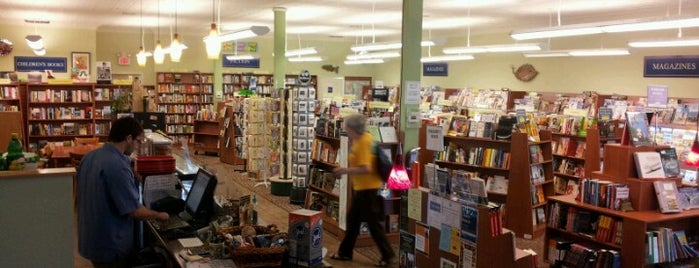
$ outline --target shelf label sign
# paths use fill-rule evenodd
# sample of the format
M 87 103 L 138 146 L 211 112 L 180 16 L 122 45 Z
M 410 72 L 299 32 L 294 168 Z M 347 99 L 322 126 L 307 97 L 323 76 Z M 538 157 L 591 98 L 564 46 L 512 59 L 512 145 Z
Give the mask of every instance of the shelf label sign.
M 448 76 L 448 63 L 442 62 L 439 62 L 435 63 L 423 63 L 423 76 Z
M 695 55 L 679 55 L 675 56 L 644 56 L 644 77 L 699 77 L 699 56 Z
M 14 56 L 15 66 L 15 71 L 21 72 L 25 72 L 38 71 L 43 72 L 46 70 L 50 70 L 54 72 L 67 72 L 67 57 L 36 57 L 18 56 Z
M 245 68 L 260 68 L 260 59 L 258 58 L 242 60 L 231 60 L 227 59 L 227 56 L 234 56 L 229 54 L 224 54 L 222 60 L 222 67 L 226 67 Z
M 437 125 L 428 125 L 426 128 L 427 133 L 426 138 L 426 149 L 433 151 L 444 151 L 444 133 L 441 126 Z

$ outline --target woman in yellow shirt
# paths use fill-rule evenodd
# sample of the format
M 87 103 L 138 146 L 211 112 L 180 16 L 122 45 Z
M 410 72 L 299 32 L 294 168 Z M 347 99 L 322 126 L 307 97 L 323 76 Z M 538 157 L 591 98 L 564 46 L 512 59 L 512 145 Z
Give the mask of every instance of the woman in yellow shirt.
M 372 152 L 373 136 L 366 131 L 366 119 L 361 113 L 344 117 L 344 129 L 351 143 L 348 159 L 348 168 L 339 167 L 332 170 L 336 176 L 347 174 L 351 180 L 353 188 L 353 194 L 347 217 L 347 226 L 344 238 L 339 247 L 338 252 L 331 256 L 332 259 L 341 260 L 351 260 L 357 237 L 359 235 L 361 222 L 366 222 L 372 237 L 380 251 L 382 258 L 375 266 L 382 267 L 388 267 L 396 257 L 387 239 L 380 222 L 383 217 L 382 202 L 378 192 L 382 185 L 382 181 L 377 170 L 375 156 Z

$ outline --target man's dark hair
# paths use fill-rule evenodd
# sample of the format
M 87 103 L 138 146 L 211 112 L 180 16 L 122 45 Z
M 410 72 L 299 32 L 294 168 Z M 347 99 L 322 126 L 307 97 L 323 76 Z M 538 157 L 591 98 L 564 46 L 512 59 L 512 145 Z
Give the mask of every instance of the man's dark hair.
M 142 134 L 144 131 L 141 125 L 135 118 L 131 117 L 123 117 L 112 122 L 111 129 L 109 133 L 109 142 L 121 142 L 125 140 L 127 136 L 131 135 L 134 139 L 138 136 Z

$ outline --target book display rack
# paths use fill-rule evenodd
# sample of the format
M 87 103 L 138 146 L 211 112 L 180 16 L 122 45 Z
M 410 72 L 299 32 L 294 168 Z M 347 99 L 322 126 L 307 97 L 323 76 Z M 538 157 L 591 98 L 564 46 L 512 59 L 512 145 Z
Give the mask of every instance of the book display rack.
M 405 263 L 410 267 L 445 267 L 439 265 L 445 260 L 459 265 L 453 267 L 536 267 L 535 259 L 531 252 L 517 248 L 515 242 L 515 234 L 502 225 L 502 207 L 490 205 L 467 205 L 431 194 L 423 189 L 410 189 L 405 197 L 419 199 L 418 208 L 407 208 L 409 214 L 401 217 L 400 245 L 398 254 L 399 262 Z
M 546 197 L 553 195 L 553 164 L 551 152 L 551 135 L 549 131 L 542 131 L 539 135 L 541 141 L 533 142 L 526 133 L 512 133 L 511 140 L 497 140 L 489 138 L 453 136 L 448 135 L 444 136 L 444 144 L 453 147 L 445 151 L 463 152 L 463 157 L 456 156 L 452 157 L 447 154 L 442 158 L 437 158 L 436 164 L 441 167 L 475 173 L 479 177 L 485 180 L 488 185 L 498 185 L 503 183 L 493 181 L 497 178 L 507 178 L 507 189 L 505 193 L 501 191 L 488 191 L 488 200 L 506 204 L 507 214 L 504 225 L 519 237 L 530 239 L 542 235 L 546 229 L 545 217 Z M 431 151 L 423 150 L 420 153 L 420 162 L 429 163 L 435 154 Z M 426 136 L 425 129 L 428 122 L 423 122 L 423 126 L 420 132 L 420 148 L 426 148 Z M 532 152 L 539 152 L 538 156 L 532 157 Z M 438 186 L 431 184 L 430 188 Z
M 246 162 L 245 157 L 246 148 L 245 144 L 245 129 L 244 104 L 245 97 L 235 97 L 233 98 L 229 98 L 222 106 L 219 111 L 221 117 L 220 130 L 219 134 L 220 138 L 219 144 L 220 144 L 219 154 L 221 162 L 229 164 L 234 166 L 234 170 L 245 170 L 245 166 Z
M 269 164 L 271 149 L 269 145 L 270 134 L 267 125 L 267 118 L 268 99 L 263 97 L 252 97 L 244 99 L 245 122 L 246 122 L 244 135 L 246 140 L 246 167 L 250 178 L 260 181 L 263 181 L 269 178 Z
M 156 79 L 157 83 L 156 89 L 158 96 L 157 101 L 158 111 L 165 113 L 166 119 L 166 134 L 173 136 L 179 136 L 176 140 L 180 141 L 180 138 L 190 139 L 194 131 L 194 122 L 197 112 L 203 109 L 213 110 L 213 83 L 214 81 L 212 73 L 201 73 L 197 72 L 187 73 L 159 72 Z
M 553 245 L 560 241 L 572 242 L 595 252 L 597 256 L 604 256 L 603 252 L 616 252 L 618 256 L 611 259 L 620 262 L 620 267 L 644 267 L 655 263 L 679 261 L 690 256 L 681 254 L 687 253 L 680 241 L 676 244 L 673 237 L 680 234 L 693 240 L 699 231 L 694 225 L 699 219 L 699 210 L 688 210 L 670 214 L 664 214 L 660 212 L 655 190 L 653 185 L 661 182 L 677 184 L 681 179 L 667 178 L 639 179 L 636 174 L 636 168 L 633 157 L 635 152 L 655 151 L 657 147 L 638 147 L 616 144 L 607 144 L 604 150 L 604 163 L 602 171 L 593 172 L 590 180 L 600 184 L 620 184 L 628 186 L 630 204 L 633 211 L 624 211 L 631 208 L 626 207 L 622 211 L 595 205 L 581 201 L 602 194 L 590 188 L 582 189 L 579 197 L 568 195 L 549 197 L 548 220 L 545 242 L 545 255 L 550 261 L 557 252 Z M 597 259 L 593 262 L 605 261 Z

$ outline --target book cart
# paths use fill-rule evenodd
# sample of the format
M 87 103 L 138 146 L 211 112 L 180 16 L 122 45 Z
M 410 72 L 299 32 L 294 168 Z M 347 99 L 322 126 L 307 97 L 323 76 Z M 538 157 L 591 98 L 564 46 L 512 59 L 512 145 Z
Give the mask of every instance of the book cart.
M 600 252 L 616 252 L 620 267 L 645 267 L 654 265 L 649 262 L 649 257 L 656 246 L 648 245 L 653 237 L 648 235 L 662 228 L 669 228 L 675 231 L 684 231 L 688 236 L 695 235 L 699 232 L 695 224 L 699 221 L 699 210 L 689 210 L 671 214 L 663 214 L 658 211 L 658 204 L 653 184 L 656 180 L 671 180 L 679 185 L 680 179 L 671 178 L 641 179 L 636 177 L 635 163 L 633 157 L 633 152 L 655 151 L 656 147 L 648 146 L 643 147 L 615 144 L 607 144 L 604 150 L 604 170 L 591 173 L 591 178 L 601 181 L 625 184 L 629 187 L 629 198 L 634 211 L 624 212 L 580 202 L 574 195 L 566 195 L 549 197 L 549 212 L 548 219 L 549 225 L 546 231 L 544 256 L 551 262 L 555 261 L 556 252 L 555 245 L 557 241 L 569 241 L 583 246 L 597 252 L 598 257 Z M 670 252 L 667 247 L 665 252 Z

